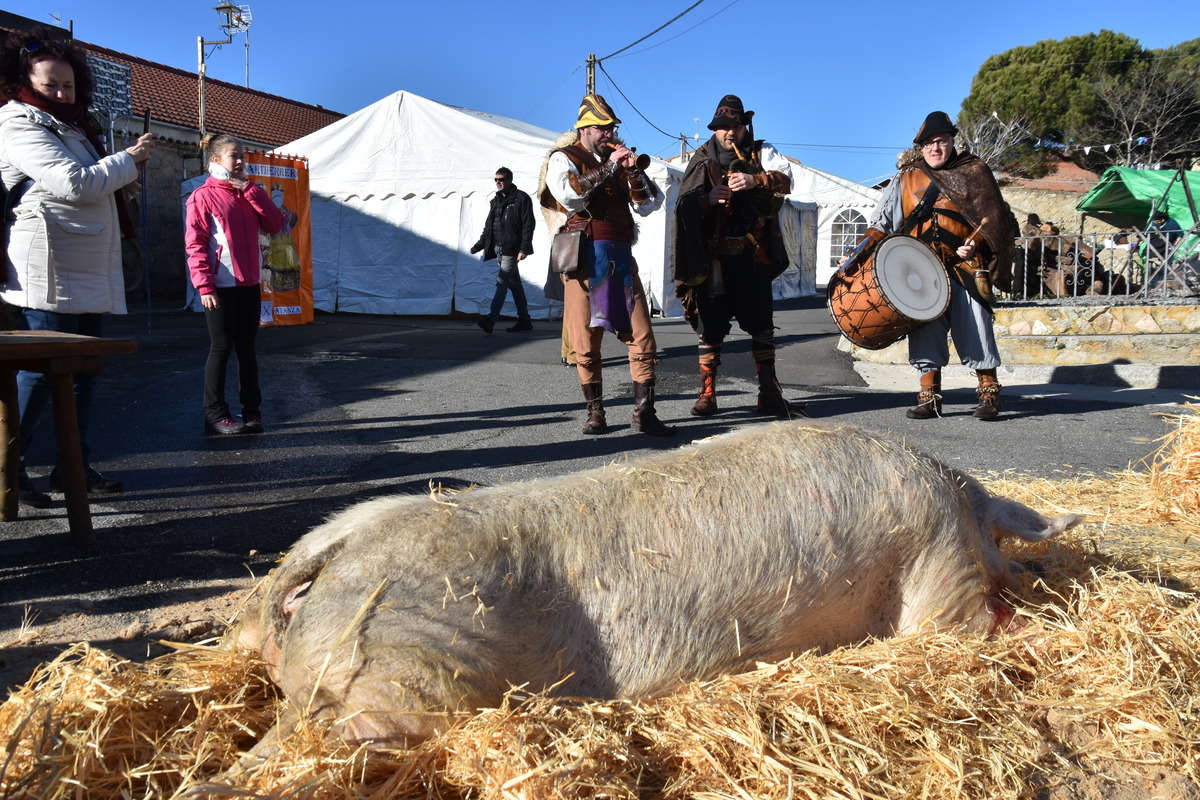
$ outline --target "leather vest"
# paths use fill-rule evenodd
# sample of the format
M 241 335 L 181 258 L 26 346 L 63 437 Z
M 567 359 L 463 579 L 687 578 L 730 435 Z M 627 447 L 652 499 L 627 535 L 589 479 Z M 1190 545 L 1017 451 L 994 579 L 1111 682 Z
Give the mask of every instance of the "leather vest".
M 947 252 L 952 255 L 972 232 L 971 226 L 944 193 L 940 193 L 933 207 L 933 212 L 929 217 L 915 225 L 908 233 L 930 245 L 940 257 Z M 932 181 L 923 169 L 914 166 L 903 171 L 900 176 L 902 212 L 906 218 L 920 202 Z
M 618 171 L 593 189 L 586 199 L 585 211 L 570 217 L 567 223 L 589 219 L 605 221 L 634 230 L 634 221 L 630 206 L 630 199 L 628 187 Z M 580 175 L 601 169 L 604 165 L 595 155 L 578 145 L 571 145 L 558 150 L 567 157 Z M 573 174 L 570 179 L 574 188 L 578 189 Z M 566 209 L 559 204 L 560 210 L 566 213 Z

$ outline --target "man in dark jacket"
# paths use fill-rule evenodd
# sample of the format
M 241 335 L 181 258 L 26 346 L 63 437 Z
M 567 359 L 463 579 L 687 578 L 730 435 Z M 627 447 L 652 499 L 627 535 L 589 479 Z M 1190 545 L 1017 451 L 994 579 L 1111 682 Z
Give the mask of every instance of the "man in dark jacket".
M 792 184 L 790 163 L 771 144 L 753 138 L 752 111 L 747 112 L 737 95 L 723 96 L 709 126 L 714 136 L 693 154 L 683 177 L 676 207 L 675 287 L 686 319 L 699 336 L 700 393 L 691 413 L 700 417 L 717 413 L 716 377 L 724 342 L 734 318 L 749 337 L 759 382 L 758 413 L 790 418 L 803 410 L 785 401 L 776 378 L 772 281 L 789 266 L 776 215 Z
M 497 188 L 480 238 L 469 251 L 473 254 L 482 250 L 484 262 L 499 257 L 499 269 L 497 277 L 497 286 L 488 315 L 479 320 L 479 326 L 490 335 L 503 306 L 507 293 L 511 290 L 518 314 L 518 323 L 506 329 L 509 333 L 533 330 L 523 285 L 518 270 L 518 263 L 533 253 L 532 242 L 535 220 L 530 196 L 514 186 L 512 170 L 501 166 L 496 172 L 495 181 Z

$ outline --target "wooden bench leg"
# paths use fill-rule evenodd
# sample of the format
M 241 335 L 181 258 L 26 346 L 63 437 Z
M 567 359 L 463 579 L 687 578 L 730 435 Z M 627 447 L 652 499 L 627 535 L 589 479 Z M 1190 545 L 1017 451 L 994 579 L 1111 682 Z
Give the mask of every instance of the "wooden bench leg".
M 93 541 L 93 530 L 87 493 L 78 427 L 73 375 L 69 373 L 56 373 L 47 376 L 51 382 L 58 450 L 59 472 L 63 487 L 71 537 L 74 544 L 81 546 L 91 545 Z
M 0 519 L 7 521 L 16 520 L 19 515 L 20 439 L 18 393 L 16 378 L 17 371 L 10 369 L 0 369 L 0 504 Z

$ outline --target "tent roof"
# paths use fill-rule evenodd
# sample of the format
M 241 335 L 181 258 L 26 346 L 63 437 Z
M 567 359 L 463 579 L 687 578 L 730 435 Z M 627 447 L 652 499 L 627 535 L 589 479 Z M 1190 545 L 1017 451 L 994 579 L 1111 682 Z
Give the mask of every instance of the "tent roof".
M 1154 207 L 1161 207 L 1186 230 L 1196 222 L 1190 209 L 1184 185 L 1178 178 L 1179 170 L 1141 170 L 1122 167 L 1110 167 L 1101 176 L 1098 182 L 1076 206 L 1077 210 L 1118 227 L 1124 226 L 1143 227 L 1148 221 Z M 1194 201 L 1200 205 L 1200 172 L 1184 170 L 1183 175 Z
M 831 174 L 799 162 L 792 161 L 793 186 L 789 197 L 802 201 L 814 203 L 821 207 L 851 207 L 874 208 L 882 194 L 880 190 Z
M 444 104 L 401 90 L 351 115 L 281 147 L 276 152 L 306 157 L 310 165 L 310 187 L 313 194 L 341 198 L 397 195 L 403 198 L 490 191 L 495 168 L 503 165 L 534 181 L 545 155 L 559 134 L 506 117 Z

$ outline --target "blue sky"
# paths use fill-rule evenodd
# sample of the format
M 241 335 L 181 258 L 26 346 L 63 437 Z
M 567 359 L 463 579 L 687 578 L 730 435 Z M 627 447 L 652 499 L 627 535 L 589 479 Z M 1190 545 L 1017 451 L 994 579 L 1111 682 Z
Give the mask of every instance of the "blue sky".
M 784 153 L 810 165 L 866 184 L 887 176 L 927 112 L 939 108 L 955 116 L 981 63 L 989 56 L 1015 46 L 1107 29 L 1127 34 L 1156 49 L 1200 36 L 1195 0 L 1164 0 L 1145 7 L 1109 0 L 1059 3 L 858 2 L 817 4 L 790 0 L 706 0 L 658 34 L 601 64 L 596 86 L 622 117 L 622 135 L 642 152 L 663 156 L 679 152 L 678 134 L 708 136 L 705 128 L 722 94 L 737 93 L 756 114 L 756 135 L 777 144 Z M 572 126 L 585 85 L 585 62 L 590 52 L 601 59 L 626 47 L 688 8 L 695 0 L 559 3 L 512 0 L 371 1 L 233 0 L 251 8 L 249 71 L 250 87 L 350 114 L 401 88 L 445 103 L 512 117 L 559 132 Z M 52 24 L 54 13 L 83 40 L 192 72 L 197 69 L 197 38 L 223 39 L 214 0 L 173 0 L 124 8 L 91 0 L 3 0 L 3 10 Z M 207 54 L 208 76 L 242 85 L 246 78 L 245 35 Z

